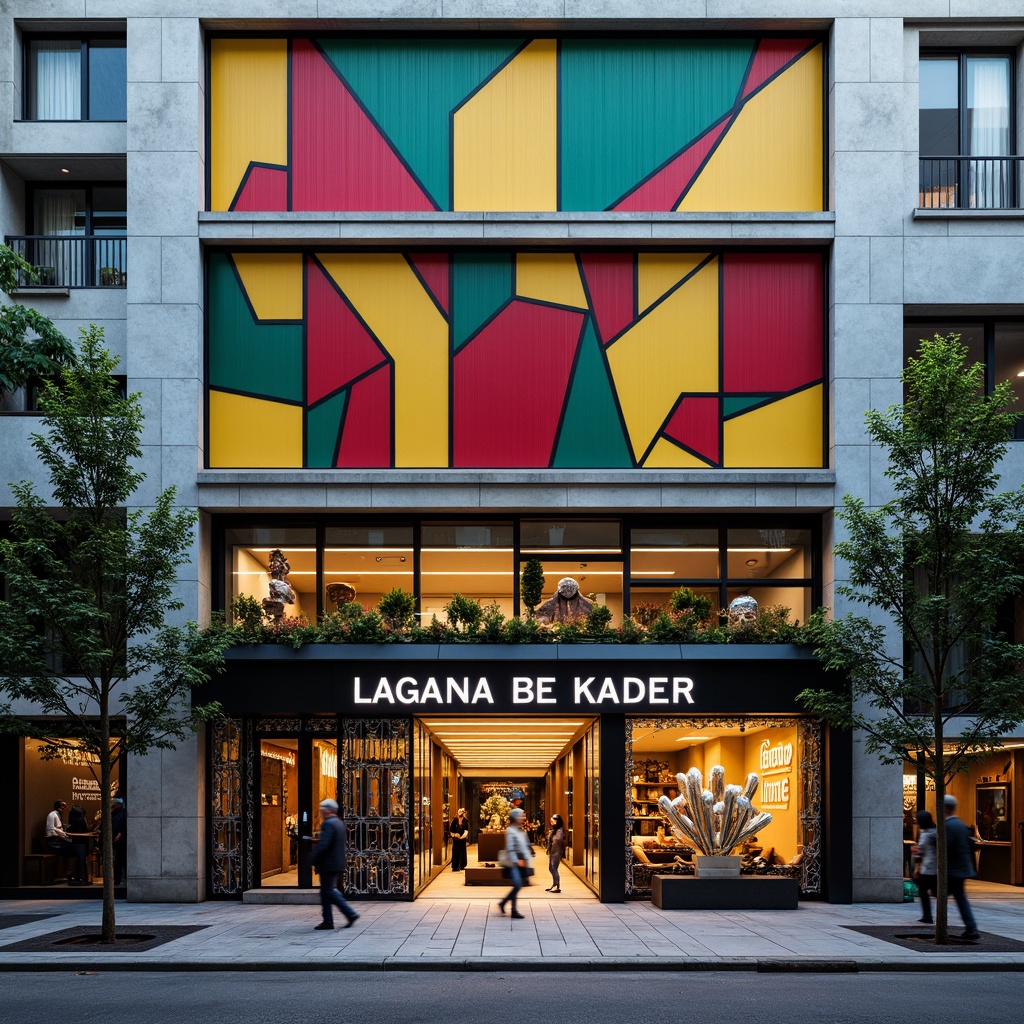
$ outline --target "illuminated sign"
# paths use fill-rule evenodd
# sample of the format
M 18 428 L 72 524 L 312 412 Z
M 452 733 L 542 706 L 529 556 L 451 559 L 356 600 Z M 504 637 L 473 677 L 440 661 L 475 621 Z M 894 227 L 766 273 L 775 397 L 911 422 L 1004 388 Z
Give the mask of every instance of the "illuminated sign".
M 760 744 L 759 755 L 759 764 L 762 775 L 759 806 L 770 808 L 785 809 L 789 807 L 790 793 L 790 781 L 789 777 L 777 778 L 764 778 L 764 776 L 788 776 L 791 771 L 794 752 L 793 742 L 778 742 L 773 745 L 770 740 L 766 739 Z
M 501 703 L 567 708 L 581 708 L 603 706 L 657 705 L 666 706 L 693 705 L 694 680 L 687 676 L 574 676 L 564 679 L 554 676 L 534 676 L 516 675 L 502 684 L 509 691 L 499 694 L 487 677 L 382 676 L 374 680 L 353 676 L 353 702 L 358 705 L 382 705 L 493 706 L 501 699 Z

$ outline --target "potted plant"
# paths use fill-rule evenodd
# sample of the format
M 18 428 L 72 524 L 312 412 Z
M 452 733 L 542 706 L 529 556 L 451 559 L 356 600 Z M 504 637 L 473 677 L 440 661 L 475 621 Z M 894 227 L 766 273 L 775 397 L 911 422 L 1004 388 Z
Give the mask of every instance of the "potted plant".
M 123 282 L 122 273 L 117 267 L 102 267 L 100 270 L 100 283 L 104 286 L 120 286 Z

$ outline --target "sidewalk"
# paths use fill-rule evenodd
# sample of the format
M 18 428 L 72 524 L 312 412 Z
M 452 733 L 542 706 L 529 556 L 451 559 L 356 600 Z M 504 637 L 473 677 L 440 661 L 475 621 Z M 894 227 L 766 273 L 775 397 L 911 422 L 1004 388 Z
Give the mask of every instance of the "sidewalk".
M 362 902 L 355 904 L 361 916 L 353 928 L 314 932 L 319 907 L 210 902 L 196 905 L 118 903 L 118 927 L 187 926 L 198 929 L 148 951 L 98 952 L 87 950 L 15 952 L 0 948 L 0 971 L 29 970 L 465 970 L 683 970 L 844 971 L 1024 970 L 1024 952 L 985 952 L 982 947 L 911 950 L 854 930 L 850 927 L 892 927 L 896 931 L 920 929 L 918 904 L 866 904 L 843 906 L 806 902 L 794 911 L 740 912 L 661 911 L 649 903 L 601 904 L 591 897 L 550 898 L 536 887 L 519 904 L 525 919 L 514 921 L 498 912 L 496 902 L 503 890 L 472 888 L 458 898 L 421 898 L 411 903 Z M 76 926 L 99 927 L 100 905 L 95 901 L 0 902 L 0 947 Z M 1024 890 L 978 883 L 969 891 L 982 934 L 1024 942 Z M 954 905 L 949 905 L 953 933 L 962 931 Z M 22 915 L 53 915 L 15 924 Z

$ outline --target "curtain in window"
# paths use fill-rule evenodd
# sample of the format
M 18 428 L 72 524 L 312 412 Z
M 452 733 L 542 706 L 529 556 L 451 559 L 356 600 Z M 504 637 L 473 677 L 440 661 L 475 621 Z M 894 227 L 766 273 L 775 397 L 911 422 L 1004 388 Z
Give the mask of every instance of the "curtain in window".
M 82 116 L 81 99 L 81 41 L 39 40 L 31 43 L 34 58 L 35 88 L 33 117 L 42 120 L 80 120 Z
M 79 216 L 85 209 L 85 193 L 79 189 L 49 189 L 37 191 L 35 197 L 35 231 L 37 235 L 52 236 L 49 240 L 39 240 L 34 243 L 35 254 L 33 260 L 37 268 L 52 268 L 52 275 L 42 271 L 42 277 L 54 279 L 45 282 L 81 288 L 85 283 L 81 244 L 65 240 L 65 236 L 84 235 L 84 225 Z
M 980 208 L 1000 208 L 1009 204 L 1009 161 L 991 158 L 1009 156 L 1009 61 L 1002 57 L 988 58 L 969 58 L 967 62 L 967 92 L 969 127 L 968 150 L 972 157 L 970 164 L 970 206 Z

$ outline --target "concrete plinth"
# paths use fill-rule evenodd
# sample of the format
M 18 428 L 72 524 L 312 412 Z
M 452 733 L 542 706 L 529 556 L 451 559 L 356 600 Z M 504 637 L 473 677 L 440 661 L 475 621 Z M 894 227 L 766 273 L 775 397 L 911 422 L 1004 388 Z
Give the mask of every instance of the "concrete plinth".
M 687 876 L 653 874 L 652 879 L 652 904 L 660 909 L 741 910 L 770 909 L 797 909 L 799 897 L 799 887 L 796 879 L 780 876 L 741 876 L 737 878 L 702 878 Z

